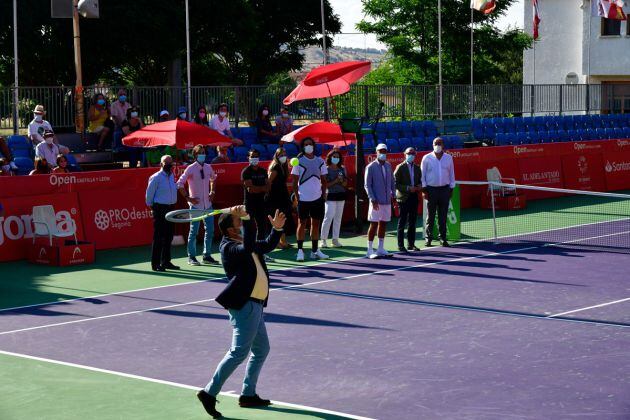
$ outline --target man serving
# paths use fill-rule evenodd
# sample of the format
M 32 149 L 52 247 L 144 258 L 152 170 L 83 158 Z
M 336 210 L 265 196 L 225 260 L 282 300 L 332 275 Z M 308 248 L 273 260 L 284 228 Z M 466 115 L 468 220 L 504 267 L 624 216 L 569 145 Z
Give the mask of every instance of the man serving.
M 272 402 L 260 398 L 256 393 L 256 386 L 259 374 L 269 351 L 269 343 L 262 310 L 267 304 L 269 289 L 269 275 L 263 256 L 275 249 L 279 242 L 286 219 L 284 214 L 276 211 L 274 217 L 268 216 L 273 229 L 265 240 L 256 240 L 256 228 L 243 206 L 232 207 L 229 213 L 221 215 L 218 225 L 223 237 L 220 247 L 221 259 L 229 283 L 215 300 L 228 310 L 229 318 L 233 328 L 232 346 L 217 367 L 212 379 L 203 390 L 198 391 L 197 395 L 208 414 L 215 418 L 221 418 L 221 413 L 216 410 L 216 398 L 225 382 L 234 371 L 252 351 L 248 362 L 239 403 L 240 407 L 250 407 L 267 406 Z

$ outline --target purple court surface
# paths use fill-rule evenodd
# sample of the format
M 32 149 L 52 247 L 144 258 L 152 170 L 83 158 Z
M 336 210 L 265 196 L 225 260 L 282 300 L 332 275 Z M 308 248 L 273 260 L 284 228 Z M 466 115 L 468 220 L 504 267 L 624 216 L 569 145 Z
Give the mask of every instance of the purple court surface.
M 260 379 L 259 390 L 263 397 L 378 419 L 557 419 L 572 418 L 629 419 L 630 411 L 630 254 L 609 248 L 549 246 L 523 240 L 517 244 L 476 243 L 429 250 L 382 260 L 357 259 L 273 272 L 270 303 L 265 312 L 272 350 Z M 231 330 L 224 310 L 212 300 L 225 284 L 218 280 L 0 311 L 0 350 L 36 356 L 200 387 L 205 384 L 230 343 Z M 242 368 L 227 383 L 224 391 L 240 391 Z

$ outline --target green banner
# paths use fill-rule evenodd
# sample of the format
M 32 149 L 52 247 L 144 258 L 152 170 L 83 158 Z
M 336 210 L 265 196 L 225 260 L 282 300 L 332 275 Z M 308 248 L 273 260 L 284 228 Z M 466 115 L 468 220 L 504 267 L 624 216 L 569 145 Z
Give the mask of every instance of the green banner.
M 457 241 L 461 239 L 460 196 L 460 186 L 456 185 L 449 204 L 449 208 L 447 216 L 447 240 L 452 241 Z M 433 238 L 439 238 L 437 215 L 434 226 Z

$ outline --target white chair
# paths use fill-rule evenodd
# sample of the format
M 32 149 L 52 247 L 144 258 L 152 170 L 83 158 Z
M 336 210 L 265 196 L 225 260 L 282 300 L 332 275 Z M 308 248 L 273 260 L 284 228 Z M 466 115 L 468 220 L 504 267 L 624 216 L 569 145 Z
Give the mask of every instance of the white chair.
M 32 218 L 34 226 L 33 244 L 35 241 L 37 236 L 48 236 L 50 245 L 52 247 L 52 239 L 53 237 L 63 238 L 73 236 L 76 244 L 78 244 L 76 233 L 76 225 L 73 219 L 68 219 L 67 221 L 69 229 L 62 231 L 58 229 L 55 211 L 52 205 L 44 205 L 42 206 L 34 206 L 32 212 Z
M 502 197 L 512 195 L 516 195 L 516 180 L 513 178 L 503 178 L 500 173 L 499 169 L 496 167 L 492 167 L 494 168 L 487 169 L 487 179 L 489 183 L 489 189 L 492 194 L 497 194 Z M 497 185 L 494 183 L 505 184 L 503 185 Z M 512 184 L 510 185 L 504 185 L 506 184 Z

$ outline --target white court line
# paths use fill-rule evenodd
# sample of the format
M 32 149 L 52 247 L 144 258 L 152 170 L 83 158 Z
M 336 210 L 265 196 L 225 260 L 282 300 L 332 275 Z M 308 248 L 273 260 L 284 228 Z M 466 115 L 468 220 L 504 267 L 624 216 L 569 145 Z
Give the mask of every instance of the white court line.
M 10 356 L 49 363 L 59 365 L 118 376 L 133 379 L 191 390 L 197 391 L 202 388 L 189 385 L 147 377 L 127 373 L 99 368 L 51 359 L 0 350 L 0 354 Z M 277 401 L 273 400 L 273 404 L 277 405 L 300 409 L 313 412 L 334 415 L 356 420 L 374 420 L 374 419 L 328 410 L 307 406 Z M 221 392 L 220 395 L 226 396 L 234 398 L 240 397 L 232 391 L 228 392 Z
M 270 289 L 270 292 L 309 286 L 369 276 L 373 275 L 406 270 L 424 267 L 451 263 L 454 262 L 488 257 L 540 248 L 540 246 L 535 246 L 505 251 L 459 258 L 435 262 L 419 264 L 389 269 L 366 272 L 358 274 L 313 282 L 296 285 L 285 286 Z M 188 302 L 127 312 L 94 317 L 36 326 L 8 331 L 0 332 L 0 336 L 14 333 L 30 331 L 46 328 L 67 325 L 87 322 L 149 312 L 157 311 L 177 307 L 185 306 L 214 301 L 214 298 Z
M 587 310 L 611 305 L 628 301 L 630 301 L 630 297 L 622 299 L 621 299 L 609 302 L 607 302 L 587 307 L 577 309 L 559 313 L 547 316 L 547 318 L 551 318 L 558 317 Z

